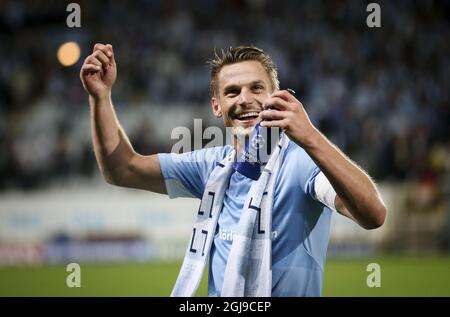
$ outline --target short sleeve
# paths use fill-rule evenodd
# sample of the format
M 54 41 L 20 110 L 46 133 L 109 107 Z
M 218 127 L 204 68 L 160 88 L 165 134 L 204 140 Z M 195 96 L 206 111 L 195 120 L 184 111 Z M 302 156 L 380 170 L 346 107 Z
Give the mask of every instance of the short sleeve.
M 297 168 L 299 169 L 300 173 L 300 185 L 304 193 L 316 201 L 326 206 L 335 210 L 334 201 L 335 194 L 334 190 L 320 169 L 307 153 L 301 148 L 294 144 L 298 148 L 294 149 L 296 158 L 298 164 Z M 319 180 L 319 185 L 323 185 L 318 187 L 317 180 Z M 318 194 L 317 190 L 321 190 Z
M 299 184 L 305 194 L 316 200 L 316 197 L 314 189 L 315 181 L 316 176 L 321 172 L 320 168 L 316 164 L 311 158 L 305 151 L 305 150 L 292 141 L 290 141 L 287 151 L 291 152 L 289 157 L 292 157 L 291 160 L 294 160 L 296 169 L 296 173 Z
M 304 190 L 304 192 L 310 196 L 314 199 L 316 199 L 315 186 L 315 181 L 318 174 L 322 172 L 321 171 L 316 165 L 311 171 L 309 174 L 305 183 Z
M 162 153 L 158 154 L 162 176 L 163 176 L 168 194 L 170 198 L 183 197 L 195 197 L 201 199 L 208 178 L 217 162 L 219 162 L 226 156 L 228 147 L 214 147 L 180 154 L 172 153 Z

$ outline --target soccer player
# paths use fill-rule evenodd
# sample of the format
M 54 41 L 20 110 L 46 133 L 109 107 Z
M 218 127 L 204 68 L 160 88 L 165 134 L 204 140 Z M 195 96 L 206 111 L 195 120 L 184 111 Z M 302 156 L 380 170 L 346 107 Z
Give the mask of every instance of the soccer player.
M 111 91 L 116 78 L 116 67 L 112 45 L 96 44 L 91 55 L 87 57 L 81 69 L 80 78 L 89 96 L 94 151 L 99 167 L 107 182 L 115 185 L 142 189 L 169 195 L 170 197 L 191 196 L 203 199 L 198 214 L 197 230 L 194 229 L 179 279 L 172 295 L 191 296 L 195 290 L 203 267 L 197 265 L 201 258 L 209 257 L 209 276 L 208 291 L 210 296 L 320 296 L 329 235 L 331 215 L 333 210 L 353 220 L 365 229 L 375 229 L 384 223 L 387 211 L 375 185 L 367 174 L 326 138 L 310 121 L 301 102 L 287 90 L 279 90 L 276 67 L 268 54 L 256 47 L 232 47 L 211 59 L 211 104 L 214 115 L 222 119 L 227 127 L 231 127 L 236 139 L 234 146 L 228 145 L 179 154 L 161 154 L 142 156 L 134 151 L 116 116 L 111 99 Z M 261 180 L 250 179 L 228 167 L 226 158 L 238 155 L 243 147 L 237 136 L 250 134 L 256 124 L 262 120 L 261 127 L 280 127 L 286 137 L 275 162 L 269 168 L 261 191 L 255 184 Z M 249 192 L 265 196 L 272 185 L 271 200 L 254 208 L 252 200 L 247 204 Z M 269 211 L 269 218 L 260 219 L 263 208 Z M 262 233 L 261 240 L 254 237 L 253 232 Z M 255 228 L 245 233 L 248 222 Z M 270 251 L 269 259 L 263 254 L 265 249 Z M 212 237 L 208 237 L 210 228 L 214 229 Z M 205 208 L 210 193 L 210 206 Z M 247 215 L 250 220 L 241 220 Z M 205 240 L 200 239 L 200 230 Z M 217 158 L 210 161 L 207 157 Z M 255 209 L 255 216 L 250 215 Z M 238 256 L 241 260 L 233 261 Z

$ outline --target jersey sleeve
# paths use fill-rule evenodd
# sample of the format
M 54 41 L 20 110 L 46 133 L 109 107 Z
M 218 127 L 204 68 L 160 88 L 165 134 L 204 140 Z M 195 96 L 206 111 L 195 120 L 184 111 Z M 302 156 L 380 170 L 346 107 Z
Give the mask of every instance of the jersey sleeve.
M 310 157 L 303 149 L 299 148 L 296 154 L 299 166 L 298 167 L 301 172 L 300 175 L 300 184 L 305 194 L 309 195 L 313 199 L 318 202 L 332 209 L 332 210 L 336 210 L 335 206 L 334 201 L 336 194 L 333 188 L 327 178 L 316 164 Z
M 336 193 L 334 189 L 329 181 L 323 172 L 319 172 L 315 177 L 314 182 L 314 193 L 315 199 L 319 201 L 331 209 L 335 211 L 337 210 L 335 205 Z
M 321 172 L 320 168 L 316 164 L 306 152 L 301 147 L 294 143 L 291 140 L 287 151 L 292 151 L 293 156 L 295 160 L 298 172 L 297 176 L 299 184 L 304 193 L 312 198 L 312 199 L 317 200 L 315 189 L 315 182 L 316 178 Z
M 317 177 L 321 172 L 321 170 L 316 166 L 314 162 L 313 161 L 314 165 L 309 169 L 304 169 L 306 170 L 303 188 L 305 193 L 311 197 L 316 200 L 317 196 L 316 197 L 315 186 L 315 182 Z
M 201 199 L 208 177 L 211 173 L 217 162 L 221 160 L 225 155 L 225 149 L 222 147 L 214 147 L 180 154 L 172 153 L 159 153 L 158 156 L 162 175 L 165 181 L 166 189 L 170 198 L 183 197 L 194 197 Z

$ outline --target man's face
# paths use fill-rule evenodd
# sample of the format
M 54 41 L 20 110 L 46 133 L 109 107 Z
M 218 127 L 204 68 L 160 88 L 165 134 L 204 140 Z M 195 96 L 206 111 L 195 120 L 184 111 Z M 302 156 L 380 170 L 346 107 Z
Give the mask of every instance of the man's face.
M 211 98 L 211 102 L 214 113 L 216 117 L 223 117 L 224 122 L 227 127 L 232 127 L 233 135 L 246 135 L 250 134 L 254 127 L 260 120 L 258 116 L 259 112 L 263 110 L 263 104 L 272 92 L 270 78 L 261 63 L 257 61 L 245 61 L 225 66 L 220 70 L 217 77 L 218 83 L 218 89 L 215 96 Z

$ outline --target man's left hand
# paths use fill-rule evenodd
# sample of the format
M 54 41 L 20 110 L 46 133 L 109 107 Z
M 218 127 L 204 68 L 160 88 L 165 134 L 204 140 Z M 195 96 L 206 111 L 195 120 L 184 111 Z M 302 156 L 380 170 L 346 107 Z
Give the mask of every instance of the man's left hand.
M 266 128 L 273 127 L 278 127 L 284 130 L 290 139 L 303 147 L 307 146 L 311 141 L 314 135 L 317 135 L 318 131 L 313 125 L 310 120 L 301 102 L 286 90 L 275 91 L 264 104 L 264 108 L 266 109 L 270 106 L 271 110 L 263 110 L 259 115 L 262 120 L 261 126 Z

